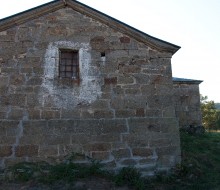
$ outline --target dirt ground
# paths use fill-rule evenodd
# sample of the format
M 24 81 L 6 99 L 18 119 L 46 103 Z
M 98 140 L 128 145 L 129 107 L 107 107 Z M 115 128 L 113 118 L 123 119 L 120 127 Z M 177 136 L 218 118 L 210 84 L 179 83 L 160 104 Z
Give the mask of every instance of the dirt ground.
M 114 183 L 102 178 L 94 177 L 92 178 L 91 178 L 79 180 L 75 183 L 72 184 L 60 183 L 55 184 L 51 185 L 46 185 L 37 183 L 33 181 L 28 182 L 24 183 L 7 183 L 0 181 L 0 190 L 133 190 L 133 189 L 126 186 L 120 187 L 115 186 L 115 184 Z

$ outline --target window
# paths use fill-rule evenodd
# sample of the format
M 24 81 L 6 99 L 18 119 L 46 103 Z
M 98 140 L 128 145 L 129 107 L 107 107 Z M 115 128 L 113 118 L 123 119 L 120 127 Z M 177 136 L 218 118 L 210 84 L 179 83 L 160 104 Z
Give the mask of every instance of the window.
M 69 78 L 78 80 L 79 78 L 79 60 L 78 51 L 74 50 L 62 49 L 60 49 L 60 54 L 59 71 L 59 77 L 62 78 Z

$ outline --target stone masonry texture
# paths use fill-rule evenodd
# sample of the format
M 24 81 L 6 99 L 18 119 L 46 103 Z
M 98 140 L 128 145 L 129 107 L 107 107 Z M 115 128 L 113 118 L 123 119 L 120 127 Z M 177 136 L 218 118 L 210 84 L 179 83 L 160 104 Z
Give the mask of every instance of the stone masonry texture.
M 173 94 L 175 108 L 176 114 L 176 116 L 179 120 L 179 126 L 182 127 L 193 125 L 194 126 L 201 126 L 202 124 L 202 118 L 200 106 L 200 99 L 199 84 L 193 83 L 195 84 L 188 83 L 174 82 L 174 90 L 173 88 L 174 96 Z
M 179 128 L 172 96 L 173 88 L 171 66 L 171 53 L 161 52 L 100 22 L 78 12 L 66 7 L 12 27 L 0 33 L 0 164 L 2 168 L 21 161 L 47 161 L 53 163 L 62 161 L 67 154 L 77 153 L 100 160 L 109 170 L 116 170 L 128 166 L 135 166 L 145 175 L 154 175 L 156 171 L 168 170 L 180 162 L 180 149 Z M 58 77 L 59 59 L 59 53 L 60 48 L 79 50 L 80 80 L 77 84 L 73 79 L 63 79 Z M 89 161 L 84 157 L 75 161 L 85 163 Z

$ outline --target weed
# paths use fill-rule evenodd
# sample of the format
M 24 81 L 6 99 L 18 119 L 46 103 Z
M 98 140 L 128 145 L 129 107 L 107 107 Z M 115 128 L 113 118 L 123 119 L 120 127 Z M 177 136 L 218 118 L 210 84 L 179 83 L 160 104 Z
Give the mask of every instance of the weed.
M 136 169 L 132 167 L 128 167 L 126 168 L 122 168 L 119 172 L 115 177 L 115 182 L 117 185 L 121 185 L 128 184 L 129 186 L 133 186 L 134 187 L 138 190 L 143 190 L 144 188 L 144 181 L 141 177 L 141 176 L 140 172 Z
M 29 163 L 24 162 L 17 164 L 10 168 L 9 170 L 11 171 L 12 175 L 13 178 L 20 181 L 26 181 L 30 180 L 33 176 L 34 172 L 36 169 L 36 165 L 32 163 Z
M 5 171 L 7 177 L 8 176 L 10 175 L 10 179 L 15 181 L 19 181 L 23 182 L 28 181 L 33 179 L 40 182 L 45 183 L 50 183 L 48 184 L 54 183 L 58 181 L 64 181 L 69 183 L 74 181 L 75 183 L 76 179 L 89 177 L 95 175 L 104 175 L 104 170 L 101 169 L 101 165 L 98 161 L 91 159 L 89 164 L 80 164 L 74 163 L 74 158 L 80 155 L 72 154 L 63 162 L 58 164 L 52 165 L 48 163 L 44 162 L 38 162 L 34 163 L 28 162 L 24 162 L 16 164 Z

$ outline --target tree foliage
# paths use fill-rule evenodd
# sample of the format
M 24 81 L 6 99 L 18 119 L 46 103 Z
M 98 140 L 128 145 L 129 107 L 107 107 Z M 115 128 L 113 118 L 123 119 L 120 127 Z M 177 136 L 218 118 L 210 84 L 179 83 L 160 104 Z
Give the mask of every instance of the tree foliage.
M 216 109 L 215 102 L 211 100 L 212 101 L 208 101 L 208 97 L 206 96 L 201 96 L 200 100 L 201 102 L 202 120 L 203 126 L 208 130 L 216 130 L 220 129 L 220 114 L 219 110 Z

